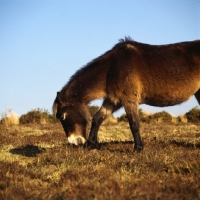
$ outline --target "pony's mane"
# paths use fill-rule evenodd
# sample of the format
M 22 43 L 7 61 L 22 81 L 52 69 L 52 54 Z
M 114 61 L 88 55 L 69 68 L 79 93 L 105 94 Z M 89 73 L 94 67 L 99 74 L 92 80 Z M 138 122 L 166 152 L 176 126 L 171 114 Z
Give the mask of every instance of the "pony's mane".
M 133 39 L 129 36 L 125 36 L 125 38 L 123 39 L 119 39 L 119 41 L 113 48 L 126 44 L 129 44 L 134 42 L 134 40 L 131 40 Z
M 62 88 L 61 93 L 65 93 L 65 92 L 67 88 L 74 80 L 77 77 L 81 75 L 86 72 L 86 71 L 92 69 L 90 68 L 96 67 L 95 63 L 97 62 L 107 55 L 111 54 L 113 51 L 117 49 L 121 46 L 125 44 L 127 44 L 134 43 L 134 39 L 133 41 L 130 36 L 127 36 L 123 39 L 119 39 L 119 41 L 115 46 L 114 44 L 113 48 L 107 51 L 103 54 L 89 62 L 84 66 L 77 71 L 74 75 L 72 75 L 67 84 Z

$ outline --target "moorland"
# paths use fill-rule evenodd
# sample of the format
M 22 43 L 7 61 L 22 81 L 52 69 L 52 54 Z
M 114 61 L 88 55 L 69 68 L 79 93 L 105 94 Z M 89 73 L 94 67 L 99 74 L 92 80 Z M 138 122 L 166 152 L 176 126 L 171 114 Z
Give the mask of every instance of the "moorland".
M 59 123 L 45 124 L 8 125 L 10 126 L 0 125 L 0 199 L 38 199 L 55 199 L 59 200 L 66 199 L 171 199 L 200 199 L 200 124 L 184 123 L 153 123 L 149 124 L 145 123 L 141 123 L 141 133 L 145 146 L 144 150 L 138 153 L 133 151 L 133 139 L 127 122 L 120 122 L 115 124 L 102 125 L 99 132 L 99 141 L 101 145 L 101 150 L 86 150 L 81 147 L 76 147 L 68 144 L 67 139 L 61 126 Z

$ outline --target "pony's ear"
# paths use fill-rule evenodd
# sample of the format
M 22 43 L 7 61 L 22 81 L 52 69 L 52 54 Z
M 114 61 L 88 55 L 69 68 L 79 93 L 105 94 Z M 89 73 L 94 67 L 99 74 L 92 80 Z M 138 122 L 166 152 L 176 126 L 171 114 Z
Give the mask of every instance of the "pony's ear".
M 63 100 L 63 94 L 62 96 L 61 92 L 57 92 L 57 98 L 56 96 L 57 102 L 58 104 L 62 104 Z

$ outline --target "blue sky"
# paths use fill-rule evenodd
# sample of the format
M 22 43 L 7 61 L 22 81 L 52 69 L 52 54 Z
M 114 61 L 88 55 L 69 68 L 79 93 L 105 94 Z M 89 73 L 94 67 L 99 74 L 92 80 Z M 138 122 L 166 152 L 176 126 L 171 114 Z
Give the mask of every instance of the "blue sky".
M 6 108 L 10 108 L 20 116 L 35 108 L 41 108 L 48 109 L 51 113 L 51 107 L 56 94 L 75 72 L 80 68 L 96 57 L 102 54 L 114 46 L 120 38 L 129 35 L 135 40 L 140 42 L 152 44 L 163 44 L 200 39 L 200 0 L 128 0 L 124 1 L 108 0 L 95 1 L 89 0 L 82 1 L 52 0 L 0 0 L 0 90 L 1 94 L 0 103 L 0 113 L 4 112 Z M 175 115 L 183 114 L 198 105 L 196 100 L 193 98 L 187 102 L 177 106 L 166 108 L 151 107 L 144 105 L 141 106 L 144 110 L 157 112 L 161 110 L 165 110 Z M 100 105 L 98 100 L 94 104 Z

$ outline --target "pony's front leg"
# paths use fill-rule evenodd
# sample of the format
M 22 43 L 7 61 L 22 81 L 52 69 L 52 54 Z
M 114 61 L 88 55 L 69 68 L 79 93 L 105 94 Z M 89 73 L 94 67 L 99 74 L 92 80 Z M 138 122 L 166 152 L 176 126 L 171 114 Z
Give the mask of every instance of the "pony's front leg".
M 94 116 L 92 120 L 91 130 L 90 131 L 89 136 L 85 144 L 84 143 L 84 148 L 91 149 L 100 149 L 100 147 L 98 141 L 98 132 L 99 128 L 103 121 L 105 117 L 102 115 L 101 110 L 101 108 Z
M 85 144 L 84 147 L 90 149 L 100 149 L 100 146 L 98 142 L 98 131 L 100 126 L 105 119 L 115 111 L 119 109 L 121 107 L 121 103 L 114 104 L 110 99 L 106 98 L 104 101 L 102 106 L 99 111 L 95 114 L 92 120 L 91 130 L 90 131 L 88 139 Z
M 134 146 L 134 150 L 136 151 L 140 151 L 142 150 L 144 146 L 140 135 L 139 126 L 139 121 L 138 110 L 138 106 L 133 103 L 128 103 L 124 105 L 124 106 L 127 116 L 129 123 L 130 128 L 133 136 L 135 145 Z

